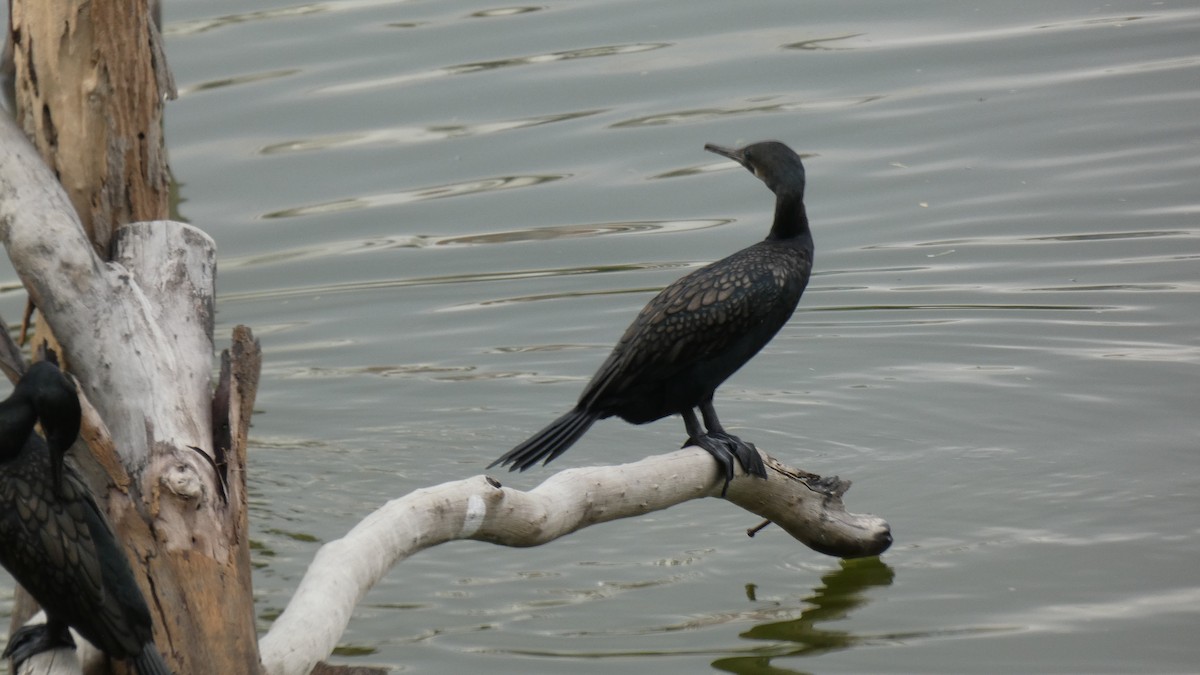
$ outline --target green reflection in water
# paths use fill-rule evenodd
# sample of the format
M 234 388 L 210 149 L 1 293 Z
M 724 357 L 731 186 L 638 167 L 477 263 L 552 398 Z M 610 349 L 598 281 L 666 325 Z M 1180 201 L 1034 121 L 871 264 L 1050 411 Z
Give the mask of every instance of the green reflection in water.
M 877 639 L 872 636 L 858 636 L 846 631 L 823 629 L 819 625 L 845 619 L 852 611 L 865 605 L 869 599 L 866 593 L 869 588 L 892 585 L 895 573 L 880 557 L 854 560 L 842 560 L 838 569 L 821 577 L 822 585 L 815 588 L 813 594 L 803 600 L 811 606 L 794 619 L 759 624 L 739 636 L 751 640 L 763 640 L 778 643 L 791 643 L 794 647 L 774 650 L 771 655 L 743 655 L 715 660 L 712 665 L 717 670 L 745 675 L 772 675 L 801 672 L 772 666 L 771 661 L 777 657 L 811 656 L 849 648 Z M 747 592 L 753 600 L 754 589 L 750 586 Z

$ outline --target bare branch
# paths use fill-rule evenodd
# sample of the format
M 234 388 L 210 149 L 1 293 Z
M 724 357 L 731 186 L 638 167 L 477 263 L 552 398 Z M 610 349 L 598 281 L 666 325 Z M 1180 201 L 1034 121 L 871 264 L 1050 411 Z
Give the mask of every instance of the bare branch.
M 497 481 L 483 475 L 419 490 L 388 503 L 364 519 L 344 537 L 322 546 L 289 604 L 259 645 L 263 665 L 269 675 L 305 675 L 334 649 L 358 601 L 394 564 L 421 550 L 452 540 L 471 539 L 519 548 L 540 545 L 594 524 L 645 514 L 697 498 L 719 496 L 722 482 L 709 453 L 692 447 L 625 465 L 567 469 L 527 492 L 501 487 Z M 882 518 L 845 512 L 840 498 L 849 483 L 791 469 L 764 455 L 772 474 L 768 480 L 740 475 L 730 484 L 726 500 L 773 521 L 804 544 L 824 553 L 846 557 L 879 555 L 891 544 L 890 528 Z

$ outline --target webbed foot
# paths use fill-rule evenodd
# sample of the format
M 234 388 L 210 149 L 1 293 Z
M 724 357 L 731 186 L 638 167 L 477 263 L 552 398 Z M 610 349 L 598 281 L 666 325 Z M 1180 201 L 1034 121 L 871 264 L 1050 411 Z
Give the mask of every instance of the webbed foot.
M 738 461 L 747 474 L 756 476 L 766 479 L 767 475 L 761 456 L 754 445 L 745 441 L 734 435 L 724 431 L 710 432 L 707 434 L 726 443 L 730 451 L 737 457 Z
M 736 454 L 727 440 L 715 435 L 706 433 L 698 436 L 690 437 L 683 446 L 694 445 L 703 449 L 715 458 L 724 477 L 724 483 L 721 496 L 725 497 L 730 483 L 735 475 L 736 471 L 734 463 Z
M 63 647 L 74 648 L 76 645 L 68 629 L 54 630 L 46 624 L 35 624 L 20 628 L 12 634 L 3 653 L 3 657 L 12 659 L 15 672 L 20 670 L 20 665 L 25 661 L 42 652 Z

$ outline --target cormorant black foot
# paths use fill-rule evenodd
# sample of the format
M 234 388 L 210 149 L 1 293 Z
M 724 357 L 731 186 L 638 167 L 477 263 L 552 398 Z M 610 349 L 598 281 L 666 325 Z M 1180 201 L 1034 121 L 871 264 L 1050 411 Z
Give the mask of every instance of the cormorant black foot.
M 746 473 L 766 479 L 767 475 L 761 456 L 754 445 L 724 431 L 719 431 L 691 437 L 685 442 L 684 446 L 693 445 L 703 448 L 715 458 L 723 472 L 725 479 L 721 497 L 726 496 L 728 487 L 736 473 L 734 459 L 738 462 Z
M 12 659 L 15 671 L 19 671 L 22 663 L 40 653 L 62 647 L 74 648 L 76 646 L 68 628 L 63 627 L 59 630 L 53 630 L 46 624 L 35 624 L 20 628 L 12 634 L 3 653 L 3 657 Z
M 734 435 L 724 431 L 718 432 L 709 432 L 709 436 L 719 439 L 725 442 L 731 451 L 737 458 L 742 467 L 747 474 L 756 476 L 766 479 L 767 477 L 765 466 L 755 446 L 751 443 L 746 442 Z
M 736 472 L 734 462 L 736 455 L 728 441 L 715 435 L 706 433 L 702 435 L 690 437 L 685 443 L 683 447 L 694 445 L 703 449 L 715 458 L 724 476 L 724 485 L 720 496 L 725 497 L 728 487 Z

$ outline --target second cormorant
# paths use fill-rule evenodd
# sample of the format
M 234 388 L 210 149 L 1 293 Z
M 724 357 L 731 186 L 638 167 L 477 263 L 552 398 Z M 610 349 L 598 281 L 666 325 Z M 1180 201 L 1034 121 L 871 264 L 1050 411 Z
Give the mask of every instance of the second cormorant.
M 525 470 L 540 461 L 547 464 L 574 444 L 596 420 L 617 416 L 632 424 L 643 424 L 674 414 L 682 415 L 690 444 L 697 445 L 712 454 L 723 470 L 726 490 L 734 474 L 734 457 L 747 473 L 765 478 L 766 471 L 756 448 L 722 429 L 713 406 L 714 390 L 766 345 L 791 316 L 807 284 L 813 260 L 813 243 L 804 205 L 805 171 L 800 157 L 784 143 L 767 140 L 736 149 L 707 144 L 705 149 L 737 161 L 767 185 L 776 195 L 774 221 L 766 239 L 676 280 L 649 302 L 631 324 L 570 411 L 492 463 L 511 466 L 511 470 Z M 699 408 L 704 428 L 694 412 Z
M 40 604 L 48 618 L 45 624 L 28 626 L 14 632 L 3 655 L 19 662 L 43 651 L 74 644 L 68 628 L 72 628 L 112 658 L 132 660 L 138 675 L 172 675 L 153 641 L 151 615 L 120 544 L 83 482 L 64 461 L 64 454 L 76 440 L 80 426 L 80 404 L 73 385 L 53 363 L 42 361 L 32 365 L 6 400 L 0 402 L 0 563 Z M 46 440 L 33 431 L 35 422 L 41 422 Z

